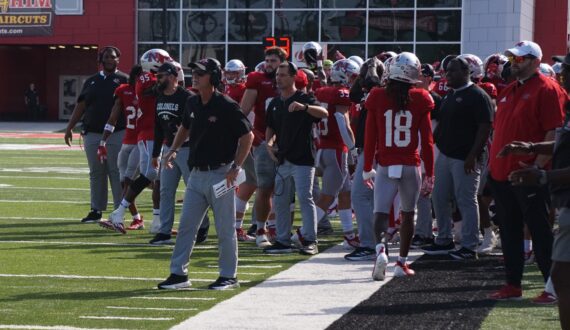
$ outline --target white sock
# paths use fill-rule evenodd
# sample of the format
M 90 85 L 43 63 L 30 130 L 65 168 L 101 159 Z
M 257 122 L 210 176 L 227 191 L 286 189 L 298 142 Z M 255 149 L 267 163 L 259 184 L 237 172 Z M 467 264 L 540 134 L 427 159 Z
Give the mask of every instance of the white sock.
M 121 206 L 125 209 L 129 208 L 129 207 L 131 203 L 127 201 L 124 199 L 123 199 L 120 204 L 120 208 Z
M 399 255 L 398 260 L 402 265 L 405 265 L 407 261 L 408 257 L 404 257 L 400 256 Z
M 531 251 L 532 251 L 532 240 L 524 240 L 524 252 L 527 253 Z
M 236 229 L 242 228 L 243 224 L 243 219 L 236 219 Z
M 266 228 L 266 226 L 265 222 L 257 221 L 257 230 L 264 229 Z
M 345 233 L 349 233 L 353 232 L 352 214 L 352 210 L 350 208 L 348 209 L 343 209 L 338 211 L 339 216 L 343 232 Z
M 133 220 L 141 220 L 141 216 L 140 213 L 136 213 L 138 214 L 133 215 Z
M 274 220 L 268 220 L 267 223 L 267 227 L 270 228 L 274 228 L 276 225 L 276 220 L 272 219 Z
M 326 212 L 324 210 L 317 206 L 316 209 L 317 215 L 317 219 L 316 217 L 317 222 L 321 220 L 326 214 Z
M 153 207 L 153 215 L 158 215 L 156 216 L 160 215 L 160 209 L 154 209 Z

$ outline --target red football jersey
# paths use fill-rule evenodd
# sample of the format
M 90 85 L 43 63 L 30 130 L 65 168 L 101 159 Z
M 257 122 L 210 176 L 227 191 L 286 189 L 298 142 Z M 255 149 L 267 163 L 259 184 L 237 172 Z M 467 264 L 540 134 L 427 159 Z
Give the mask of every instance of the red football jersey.
M 257 97 L 254 106 L 254 110 L 255 118 L 253 123 L 254 133 L 256 136 L 256 140 L 265 140 L 266 118 L 266 110 L 267 106 L 276 95 L 277 97 L 277 90 L 273 80 L 264 73 L 258 72 L 252 72 L 248 74 L 246 84 L 246 89 L 253 89 L 257 91 Z
M 423 159 L 427 176 L 432 177 L 434 172 L 434 152 L 430 113 L 434 107 L 434 101 L 427 90 L 414 88 L 409 91 L 410 101 L 406 110 L 397 110 L 397 104 L 387 93 L 385 88 L 372 88 L 364 105 L 368 109 L 366 122 L 364 151 L 365 155 L 364 170 L 371 171 L 374 157 L 381 166 L 400 165 L 420 166 Z M 420 135 L 421 137 L 421 160 L 419 154 L 418 147 Z
M 496 99 L 498 94 L 496 86 L 490 82 L 480 82 L 476 84 L 478 85 L 477 86 L 481 88 L 494 100 Z
M 138 140 L 154 140 L 154 130 L 156 111 L 156 95 L 143 95 L 144 91 L 155 84 L 157 80 L 155 74 L 146 72 L 140 75 L 136 83 L 136 94 L 139 104 L 137 116 L 136 127 L 138 134 Z
M 507 83 L 502 79 L 498 77 L 494 77 L 488 81 L 493 84 L 497 90 L 497 97 L 508 85 L 508 83 Z
M 337 112 L 336 107 L 339 106 L 346 106 L 350 107 L 351 103 L 349 96 L 349 90 L 344 87 L 322 87 L 315 91 L 315 96 L 320 103 L 322 107 L 326 108 L 328 112 L 328 117 L 322 120 L 318 123 L 319 141 L 319 149 L 338 149 L 346 152 L 348 149 L 343 140 L 340 133 L 337 121 L 334 114 Z
M 239 84 L 229 84 L 225 85 L 225 94 L 238 103 L 240 103 L 244 94 L 246 87 L 245 83 L 241 83 Z
M 357 129 L 356 120 L 359 120 L 361 112 L 361 104 L 353 103 L 351 103 L 351 105 L 349 109 L 349 116 L 351 120 L 350 126 L 354 133 Z
M 434 89 L 433 90 L 442 97 L 444 97 L 448 92 L 449 88 L 447 85 L 447 81 L 445 77 L 441 77 L 439 81 L 436 84 Z
M 121 101 L 126 121 L 126 125 L 125 134 L 122 143 L 125 144 L 136 144 L 137 142 L 136 120 L 137 112 L 138 101 L 136 97 L 135 90 L 134 86 L 127 84 L 122 84 L 118 87 L 117 87 L 114 93 L 114 97 L 119 98 Z

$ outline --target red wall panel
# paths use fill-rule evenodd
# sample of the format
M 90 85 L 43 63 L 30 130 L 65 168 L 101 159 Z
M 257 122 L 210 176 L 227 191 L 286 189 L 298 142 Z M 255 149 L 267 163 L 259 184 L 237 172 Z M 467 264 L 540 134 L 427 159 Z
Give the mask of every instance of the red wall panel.
M 556 55 L 564 55 L 567 51 L 567 37 L 568 15 L 568 0 L 551 0 L 547 1 L 535 1 L 534 26 L 534 41 L 538 43 L 541 47 L 543 52 L 543 62 L 552 63 L 551 56 Z

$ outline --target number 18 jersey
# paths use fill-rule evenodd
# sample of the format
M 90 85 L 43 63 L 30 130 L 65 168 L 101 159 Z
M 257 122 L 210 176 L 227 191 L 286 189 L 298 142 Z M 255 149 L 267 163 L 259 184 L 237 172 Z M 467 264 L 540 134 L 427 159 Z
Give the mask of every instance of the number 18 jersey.
M 125 117 L 126 121 L 126 125 L 125 134 L 122 143 L 125 144 L 137 144 L 137 133 L 135 128 L 137 113 L 138 102 L 135 93 L 135 87 L 128 84 L 122 84 L 118 87 L 117 87 L 114 93 L 114 97 L 120 99 L 122 104 Z
M 384 88 L 375 88 L 370 92 L 364 106 L 368 111 L 366 121 L 364 151 L 365 155 L 364 170 L 371 171 L 374 157 L 381 166 L 400 165 L 420 166 L 423 159 L 427 176 L 433 176 L 434 161 L 433 152 L 433 141 L 430 112 L 434 107 L 434 102 L 428 91 L 421 89 L 414 88 L 409 91 L 410 99 L 406 110 L 399 110 L 397 104 Z M 421 135 L 422 155 L 421 159 L 417 149 Z

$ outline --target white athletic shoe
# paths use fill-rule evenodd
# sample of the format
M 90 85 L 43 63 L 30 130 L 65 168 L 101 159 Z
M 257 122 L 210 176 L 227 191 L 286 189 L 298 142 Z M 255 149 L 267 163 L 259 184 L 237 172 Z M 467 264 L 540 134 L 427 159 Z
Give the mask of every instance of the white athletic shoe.
M 497 237 L 493 231 L 492 229 L 490 230 L 486 230 L 483 239 L 482 243 L 479 247 L 477 251 L 478 253 L 485 254 L 492 252 L 492 251 L 495 247 L 497 243 Z
M 158 214 L 153 214 L 153 218 L 149 231 L 152 234 L 157 234 L 159 231 L 161 226 L 160 215 Z
M 293 244 L 296 248 L 302 249 L 305 244 L 304 245 L 304 241 L 300 231 L 300 228 L 297 228 L 295 232 L 291 237 L 291 240 Z
M 395 266 L 394 271 L 394 277 L 400 277 L 411 276 L 415 275 L 415 271 L 409 268 L 408 264 L 402 264 L 402 263 L 398 261 Z
M 263 229 L 258 229 L 256 233 L 256 245 L 260 248 L 264 248 L 268 247 L 272 245 L 268 238 L 266 234 L 265 229 L 261 228 Z
M 375 264 L 373 269 L 372 276 L 373 280 L 380 281 L 384 281 L 386 274 L 386 270 L 388 263 L 388 258 L 385 252 L 385 245 L 381 243 L 376 245 L 376 255 L 377 255 Z

